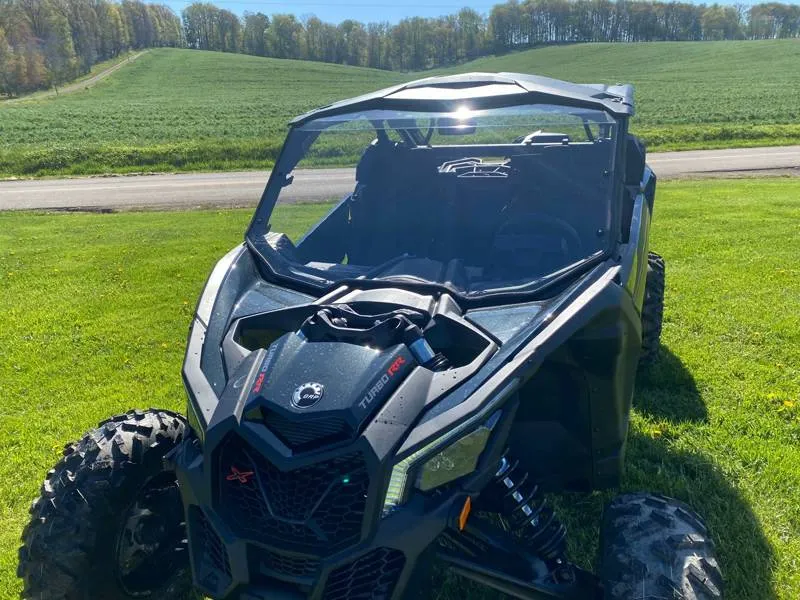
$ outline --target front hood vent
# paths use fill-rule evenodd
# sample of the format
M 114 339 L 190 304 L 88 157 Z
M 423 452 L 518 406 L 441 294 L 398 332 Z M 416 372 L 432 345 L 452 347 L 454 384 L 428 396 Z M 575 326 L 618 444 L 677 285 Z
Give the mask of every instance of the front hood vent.
M 345 419 L 338 416 L 304 417 L 293 419 L 282 415 L 267 408 L 262 408 L 260 415 L 265 425 L 286 445 L 295 452 L 302 452 L 352 439 L 354 435 L 354 430 Z

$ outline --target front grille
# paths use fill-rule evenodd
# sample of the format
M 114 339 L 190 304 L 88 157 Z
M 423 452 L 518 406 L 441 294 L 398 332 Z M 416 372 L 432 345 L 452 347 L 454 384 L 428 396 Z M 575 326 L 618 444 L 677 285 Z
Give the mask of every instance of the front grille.
M 321 445 L 327 445 L 350 439 L 352 435 L 350 427 L 343 419 L 336 417 L 326 417 L 312 418 L 306 417 L 295 422 L 271 411 L 264 410 L 263 419 L 265 425 L 291 449 L 298 452 L 302 452 Z
M 230 585 L 232 581 L 229 557 L 224 545 L 204 514 L 197 506 L 190 506 L 188 515 L 189 528 L 196 580 L 199 585 L 203 587 L 206 592 L 213 594 L 220 594 Z
M 391 597 L 405 563 L 405 557 L 400 551 L 386 548 L 380 548 L 363 556 L 349 564 L 338 568 L 331 573 L 326 583 L 323 600 L 385 600 Z
M 220 506 L 237 535 L 289 550 L 325 553 L 353 543 L 359 539 L 363 520 L 369 481 L 366 465 L 360 453 L 352 453 L 325 461 L 285 472 L 280 470 L 236 435 L 232 435 L 222 443 L 219 456 L 220 474 Z
M 267 551 L 263 551 L 260 555 L 262 569 L 294 578 L 306 578 L 314 576 L 319 567 L 320 560 L 309 557 L 298 557 Z

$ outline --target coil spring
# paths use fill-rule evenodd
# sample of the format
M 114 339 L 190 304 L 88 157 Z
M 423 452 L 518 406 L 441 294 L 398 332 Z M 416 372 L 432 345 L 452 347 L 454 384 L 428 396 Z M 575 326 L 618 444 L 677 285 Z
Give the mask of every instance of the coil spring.
M 427 362 L 423 366 L 433 371 L 441 371 L 446 370 L 449 366 L 449 360 L 441 353 L 437 353 Z
M 563 562 L 566 551 L 566 528 L 556 517 L 551 507 L 547 505 L 546 501 L 538 486 L 529 478 L 529 474 L 520 467 L 520 462 L 503 456 L 495 478 L 498 493 L 501 499 L 503 512 L 512 530 L 518 532 L 529 549 L 544 560 L 559 564 Z

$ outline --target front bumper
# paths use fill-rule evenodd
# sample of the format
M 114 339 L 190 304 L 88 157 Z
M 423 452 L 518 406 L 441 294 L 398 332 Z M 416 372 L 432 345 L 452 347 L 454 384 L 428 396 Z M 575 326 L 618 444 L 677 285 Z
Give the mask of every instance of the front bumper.
M 453 523 L 467 495 L 461 488 L 434 498 L 419 496 L 383 519 L 380 514 L 386 484 L 379 465 L 365 461 L 366 473 L 353 472 L 344 487 L 336 465 L 352 466 L 353 447 L 342 449 L 339 454 L 296 470 L 305 483 L 269 471 L 271 465 L 260 455 L 242 466 L 241 474 L 252 473 L 245 484 L 235 477 L 229 480 L 222 468 L 230 463 L 230 436 L 215 449 L 201 451 L 197 440 L 189 439 L 170 457 L 177 472 L 186 511 L 191 561 L 195 583 L 199 591 L 214 599 L 307 598 L 315 600 L 382 599 L 398 598 L 429 561 L 423 557 L 442 532 Z M 273 487 L 287 489 L 286 505 L 277 506 L 274 493 L 267 499 L 260 497 L 263 484 L 271 475 Z M 340 479 L 326 483 L 309 480 L 325 473 Z M 289 519 L 297 509 L 307 519 Z M 256 451 L 245 445 L 252 457 Z M 276 522 L 271 513 L 280 514 Z M 355 493 L 346 488 L 353 484 Z

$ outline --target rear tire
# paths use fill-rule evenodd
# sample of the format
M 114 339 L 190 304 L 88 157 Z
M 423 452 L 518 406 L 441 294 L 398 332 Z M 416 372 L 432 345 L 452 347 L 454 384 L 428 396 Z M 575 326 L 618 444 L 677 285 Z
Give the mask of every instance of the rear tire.
M 19 553 L 18 575 L 25 582 L 22 597 L 34 600 L 126 600 L 145 598 L 175 600 L 192 597 L 183 508 L 174 473 L 163 469 L 163 457 L 181 441 L 188 427 L 183 417 L 171 412 L 151 410 L 146 412 L 136 411 L 110 419 L 64 450 L 64 456 L 48 475 L 41 488 L 41 494 L 31 507 L 31 520 L 23 532 L 23 545 Z
M 665 286 L 665 260 L 659 255 L 650 251 L 648 255 L 648 265 L 644 299 L 642 311 L 642 345 L 639 364 L 645 366 L 653 363 L 657 360 L 662 330 Z
M 659 495 L 627 494 L 614 499 L 605 510 L 601 535 L 601 574 L 605 588 L 605 600 L 721 600 L 723 596 L 723 580 L 715 555 L 713 542 L 709 539 L 706 528 L 697 514 L 685 504 Z

